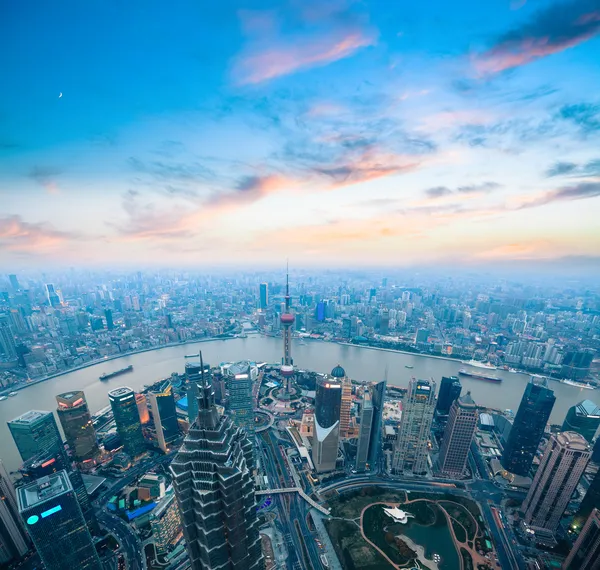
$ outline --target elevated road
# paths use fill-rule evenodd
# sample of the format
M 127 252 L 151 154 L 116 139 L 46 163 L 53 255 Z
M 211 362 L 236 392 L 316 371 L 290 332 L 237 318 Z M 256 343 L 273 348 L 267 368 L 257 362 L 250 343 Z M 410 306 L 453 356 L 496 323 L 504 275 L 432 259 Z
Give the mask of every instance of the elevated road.
M 330 510 L 317 503 L 310 497 L 300 488 L 296 487 L 288 487 L 290 488 L 285 488 L 266 490 L 256 491 L 255 494 L 258 495 L 271 495 L 276 494 L 297 493 L 312 507 L 318 510 L 325 515 L 330 515 Z

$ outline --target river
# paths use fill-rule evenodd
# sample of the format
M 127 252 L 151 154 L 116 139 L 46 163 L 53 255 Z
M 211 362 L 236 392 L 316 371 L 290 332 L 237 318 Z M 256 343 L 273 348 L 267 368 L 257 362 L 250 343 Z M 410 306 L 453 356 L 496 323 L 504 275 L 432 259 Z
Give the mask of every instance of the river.
M 204 360 L 214 366 L 221 362 L 247 359 L 256 361 L 277 362 L 281 361 L 282 339 L 252 335 L 242 339 L 220 340 L 176 346 L 126 356 L 65 374 L 19 391 L 18 395 L 0 402 L 0 457 L 10 471 L 19 467 L 20 459 L 6 422 L 29 410 L 56 410 L 55 395 L 72 390 L 83 390 L 91 411 L 95 412 L 108 405 L 107 390 L 123 385 L 139 390 L 146 385 L 169 376 L 174 372 L 184 372 L 185 355 L 197 353 L 199 348 L 203 352 Z M 308 340 L 301 344 L 294 338 L 293 349 L 294 362 L 298 367 L 321 372 L 328 372 L 340 362 L 350 377 L 357 380 L 377 381 L 382 379 L 387 365 L 389 384 L 406 387 L 411 377 L 428 378 L 432 377 L 439 383 L 442 376 L 456 375 L 461 366 L 460 362 L 423 356 Z M 517 409 L 529 376 L 501 371 L 494 371 L 505 380 L 497 384 L 461 377 L 464 393 L 469 389 L 476 403 L 500 409 Z M 586 398 L 597 402 L 596 391 L 586 390 L 552 381 L 551 385 L 557 397 L 551 418 L 552 423 L 562 423 L 569 407 Z M 98 378 L 102 373 L 114 371 L 130 364 L 135 368 L 131 373 L 102 382 Z M 414 367 L 407 370 L 406 365 Z

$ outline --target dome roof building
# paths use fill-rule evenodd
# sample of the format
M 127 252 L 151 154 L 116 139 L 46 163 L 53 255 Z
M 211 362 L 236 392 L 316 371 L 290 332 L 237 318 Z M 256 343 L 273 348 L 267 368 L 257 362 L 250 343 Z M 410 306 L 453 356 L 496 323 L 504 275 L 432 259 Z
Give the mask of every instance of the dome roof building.
M 331 376 L 335 378 L 344 378 L 346 375 L 345 370 L 338 364 L 331 372 Z

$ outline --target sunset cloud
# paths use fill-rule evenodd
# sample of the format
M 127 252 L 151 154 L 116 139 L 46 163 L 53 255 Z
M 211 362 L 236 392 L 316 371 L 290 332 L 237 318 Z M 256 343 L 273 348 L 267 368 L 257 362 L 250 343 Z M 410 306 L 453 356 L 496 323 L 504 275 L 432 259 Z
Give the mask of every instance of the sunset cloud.
M 67 232 L 59 231 L 55 229 L 48 224 L 40 223 L 30 223 L 26 222 L 18 215 L 9 216 L 0 219 L 0 247 L 13 252 L 30 253 L 40 253 L 44 250 L 51 249 L 76 236 Z

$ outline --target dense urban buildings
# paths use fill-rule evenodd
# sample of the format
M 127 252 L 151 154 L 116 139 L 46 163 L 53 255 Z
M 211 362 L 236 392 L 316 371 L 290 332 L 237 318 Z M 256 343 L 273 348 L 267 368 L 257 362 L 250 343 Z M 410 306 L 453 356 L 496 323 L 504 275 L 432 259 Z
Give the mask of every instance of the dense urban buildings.
M 574 432 L 562 432 L 556 435 L 551 435 L 533 482 L 521 509 L 525 514 L 524 520 L 534 532 L 547 531 L 551 533 L 555 532 L 577 485 L 587 465 L 590 455 L 590 448 L 588 443 L 581 435 Z
M 57 414 L 60 422 L 68 445 L 75 460 L 79 462 L 85 462 L 91 460 L 98 455 L 99 451 L 95 430 L 83 391 L 75 391 L 56 395 L 57 406 Z
M 450 377 L 442 377 L 439 390 L 436 410 L 437 414 L 444 416 L 448 415 L 453 402 L 461 395 L 462 386 L 458 377 L 452 376 Z
M 83 570 L 102 570 L 102 566 L 75 493 L 66 472 L 60 471 L 50 476 L 45 477 L 19 488 L 17 492 L 19 509 L 28 532 L 47 570 L 63 570 L 67 568 L 75 568 Z
M 583 528 L 563 565 L 563 570 L 600 570 L 600 511 L 595 508 L 588 518 Z
M 138 408 L 133 390 L 128 387 L 121 387 L 109 391 L 108 394 L 109 401 L 113 412 L 118 434 L 120 438 L 125 452 L 133 458 L 139 455 L 145 451 L 145 442 L 142 430 Z
M 325 376 L 318 378 L 316 385 L 314 424 L 314 432 L 312 440 L 312 460 L 317 472 L 321 473 L 334 470 L 336 466 L 340 433 L 340 419 L 343 385 L 340 378 L 345 377 L 345 371 L 338 366 L 332 370 L 338 375 Z
M 9 562 L 18 560 L 25 555 L 29 548 L 27 535 L 18 510 L 15 488 L 12 480 L 0 459 L 0 565 L 8 565 Z
M 436 398 L 435 394 L 436 384 L 434 380 L 419 380 L 411 377 L 408 388 L 408 392 L 404 400 L 403 409 L 393 460 L 392 468 L 395 473 L 411 472 L 420 475 L 426 473 L 428 468 L 427 459 L 427 453 L 433 416 L 436 404 Z
M 575 406 L 572 406 L 568 411 L 562 426 L 562 431 L 574 431 L 582 435 L 590 444 L 595 439 L 595 435 L 600 425 L 600 407 L 588 399 L 580 402 Z
M 460 397 L 453 402 L 450 408 L 448 421 L 440 447 L 439 462 L 440 472 L 444 475 L 461 478 L 464 474 L 471 445 L 477 425 L 478 417 L 477 407 L 469 392 L 464 396 Z
M 8 422 L 8 426 L 15 442 L 16 446 L 23 461 L 26 461 L 37 456 L 41 453 L 52 453 L 58 450 L 64 451 L 62 440 L 54 416 L 52 412 L 36 410 L 32 410 Z
M 556 399 L 554 393 L 549 387 L 546 379 L 532 377 L 525 390 L 501 458 L 502 465 L 507 471 L 520 476 L 527 476 L 531 467 L 533 460 L 543 435 Z
M 161 450 L 166 453 L 169 449 L 169 445 L 178 438 L 180 434 L 172 385 L 169 380 L 164 380 L 153 385 L 148 392 L 148 398 L 150 405 L 155 428 L 158 445 Z
M 369 392 L 365 390 L 361 406 L 359 435 L 358 439 L 356 459 L 356 470 L 360 472 L 365 470 L 367 466 L 369 458 L 369 454 L 373 424 L 374 409 L 371 396 Z
M 263 566 L 254 491 L 252 444 L 243 429 L 235 425 L 227 415 L 219 416 L 215 405 L 212 385 L 206 380 L 200 387 L 198 417 L 191 427 L 178 453 L 171 464 L 174 488 L 179 506 L 186 546 L 192 570 L 261 570 Z

